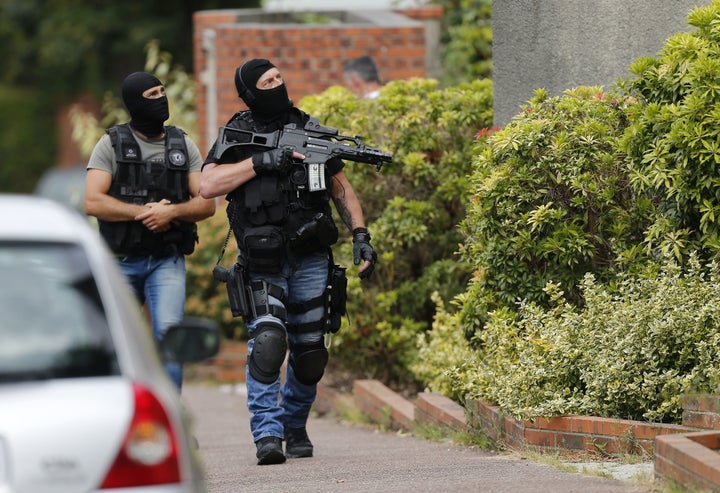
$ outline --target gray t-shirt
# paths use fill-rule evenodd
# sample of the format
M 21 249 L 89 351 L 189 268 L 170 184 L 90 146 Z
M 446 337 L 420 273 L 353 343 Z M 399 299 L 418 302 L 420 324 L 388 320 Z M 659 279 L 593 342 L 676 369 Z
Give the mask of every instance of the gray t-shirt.
M 117 171 L 117 164 L 115 160 L 115 152 L 109 136 L 106 132 L 93 149 L 86 169 L 98 169 L 110 172 L 114 177 Z M 165 139 L 154 141 L 149 141 L 141 137 L 137 133 L 133 132 L 135 138 L 140 148 L 141 155 L 144 161 L 148 160 L 159 163 L 164 163 L 165 159 Z M 184 135 L 188 153 L 189 165 L 189 172 L 197 172 L 201 171 L 203 159 L 197 146 L 187 135 Z

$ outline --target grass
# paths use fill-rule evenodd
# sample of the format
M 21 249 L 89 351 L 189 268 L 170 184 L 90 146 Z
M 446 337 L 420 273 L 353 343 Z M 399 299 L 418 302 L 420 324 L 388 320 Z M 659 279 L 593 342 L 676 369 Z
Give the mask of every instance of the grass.
M 447 442 L 461 446 L 473 446 L 488 450 L 497 450 L 498 448 L 490 439 L 481 433 L 454 429 L 426 422 L 418 422 L 415 427 L 412 433 L 415 436 L 432 441 L 439 442 Z

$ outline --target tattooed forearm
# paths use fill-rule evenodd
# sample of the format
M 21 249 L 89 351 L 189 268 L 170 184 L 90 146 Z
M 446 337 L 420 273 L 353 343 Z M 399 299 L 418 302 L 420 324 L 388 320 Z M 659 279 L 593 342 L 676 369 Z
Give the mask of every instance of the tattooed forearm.
M 335 207 L 340 217 L 347 227 L 352 232 L 356 228 L 365 226 L 363 212 L 357 196 L 355 192 L 342 171 L 333 176 L 332 195 Z
M 352 216 L 347 206 L 344 201 L 344 198 L 335 198 L 334 201 L 335 206 L 338 213 L 343 222 L 345 223 L 348 229 L 352 231 L 353 227 L 352 220 Z

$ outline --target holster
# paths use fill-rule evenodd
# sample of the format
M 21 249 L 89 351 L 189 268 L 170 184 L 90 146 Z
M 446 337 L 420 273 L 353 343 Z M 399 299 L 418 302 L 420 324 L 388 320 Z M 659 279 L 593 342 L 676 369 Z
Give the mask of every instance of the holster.
M 346 314 L 347 288 L 347 283 L 346 268 L 340 266 L 336 264 L 331 263 L 328 275 L 328 285 L 326 289 L 326 332 L 335 333 L 341 328 L 342 317 Z
M 239 263 L 235 263 L 229 270 L 217 264 L 213 270 L 213 277 L 217 280 L 226 283 L 229 303 L 233 317 L 242 317 L 247 321 L 251 320 L 252 313 L 249 306 L 248 299 L 248 295 L 243 268 Z

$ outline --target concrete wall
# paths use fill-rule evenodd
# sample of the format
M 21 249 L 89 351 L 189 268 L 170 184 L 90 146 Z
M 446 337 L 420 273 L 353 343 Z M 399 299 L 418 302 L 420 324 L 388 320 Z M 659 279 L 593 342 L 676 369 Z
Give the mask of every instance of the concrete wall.
M 655 56 L 663 46 L 666 39 L 674 33 L 692 31 L 687 22 L 687 15 L 695 6 L 710 4 L 707 0 L 493 0 L 493 66 L 495 126 L 504 126 L 533 95 L 536 88 L 545 88 L 551 96 L 560 95 L 564 90 L 581 85 L 602 85 L 609 88 L 621 77 L 629 76 L 628 67 L 638 56 Z

